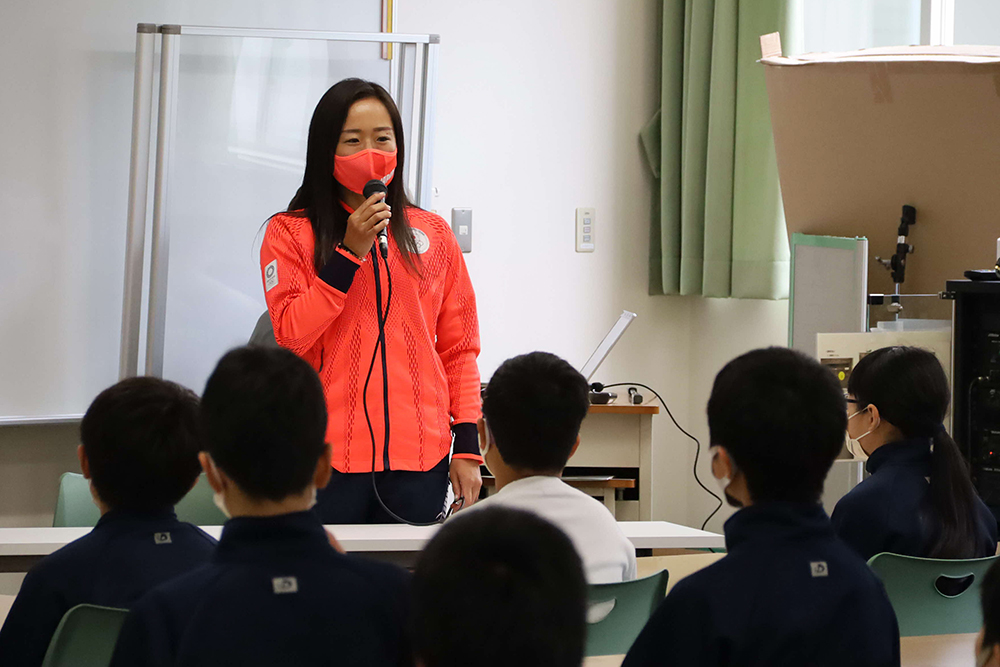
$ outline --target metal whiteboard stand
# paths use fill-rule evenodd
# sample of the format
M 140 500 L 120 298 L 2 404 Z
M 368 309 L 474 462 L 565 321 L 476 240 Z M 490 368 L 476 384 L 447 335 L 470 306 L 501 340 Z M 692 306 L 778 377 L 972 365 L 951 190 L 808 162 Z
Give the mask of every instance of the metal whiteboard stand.
M 414 198 L 418 206 L 427 209 L 431 206 L 432 149 L 435 111 L 434 105 L 439 43 L 439 35 L 415 35 L 388 33 L 362 33 L 269 29 L 253 29 L 168 25 L 138 24 L 137 35 L 129 197 L 127 228 L 121 350 L 119 376 L 124 379 L 138 374 L 145 230 L 148 183 L 155 33 L 161 33 L 161 56 L 154 178 L 149 298 L 145 363 L 145 374 L 160 377 L 163 373 L 169 249 L 169 227 L 166 208 L 169 189 L 169 170 L 177 100 L 180 40 L 182 36 L 261 38 L 337 42 L 391 43 L 401 45 L 399 62 L 390 66 L 390 84 L 394 98 L 401 107 L 406 91 L 406 68 L 412 55 L 407 53 L 412 46 L 413 66 L 416 73 L 409 124 L 409 144 L 415 148 L 414 172 L 415 179 Z M 409 167 L 404 164 L 404 179 Z
M 131 377 L 137 373 L 142 294 L 143 260 L 149 162 L 150 118 L 152 105 L 154 57 L 156 25 L 141 22 L 137 27 L 131 148 L 125 268 L 119 378 Z

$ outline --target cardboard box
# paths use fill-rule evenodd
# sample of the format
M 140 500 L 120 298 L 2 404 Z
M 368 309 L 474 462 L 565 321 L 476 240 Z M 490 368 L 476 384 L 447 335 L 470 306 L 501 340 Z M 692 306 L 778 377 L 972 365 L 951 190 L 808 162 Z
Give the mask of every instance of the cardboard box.
M 1000 229 L 1000 47 L 896 47 L 783 58 L 773 35 L 761 39 L 776 154 L 788 231 L 848 237 L 865 236 L 870 240 L 869 292 L 893 292 L 890 273 L 875 262 L 874 256 L 890 257 L 895 251 L 897 229 L 903 204 L 916 206 L 917 218 L 908 238 L 915 251 L 908 259 L 903 293 L 935 293 L 943 290 L 947 279 L 960 278 L 967 268 L 993 268 Z

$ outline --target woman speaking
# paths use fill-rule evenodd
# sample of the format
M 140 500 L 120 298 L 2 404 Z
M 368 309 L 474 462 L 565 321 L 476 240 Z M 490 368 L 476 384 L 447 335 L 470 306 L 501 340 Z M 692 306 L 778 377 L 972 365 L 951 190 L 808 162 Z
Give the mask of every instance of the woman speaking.
M 310 122 L 304 181 L 286 210 L 270 219 L 260 253 L 266 301 L 277 342 L 310 362 L 321 377 L 328 406 L 327 438 L 333 449 L 334 478 L 317 497 L 317 508 L 324 523 L 432 522 L 442 515 L 450 478 L 458 508 L 475 503 L 481 484 L 476 422 L 480 415 L 479 338 L 475 296 L 459 245 L 443 219 L 408 202 L 397 166 L 404 164 L 404 140 L 400 115 L 391 97 L 379 84 L 349 78 L 331 87 L 320 100 Z M 383 260 L 375 240 L 381 230 L 388 229 L 388 254 Z M 374 179 L 386 185 L 383 192 L 364 197 L 365 185 Z

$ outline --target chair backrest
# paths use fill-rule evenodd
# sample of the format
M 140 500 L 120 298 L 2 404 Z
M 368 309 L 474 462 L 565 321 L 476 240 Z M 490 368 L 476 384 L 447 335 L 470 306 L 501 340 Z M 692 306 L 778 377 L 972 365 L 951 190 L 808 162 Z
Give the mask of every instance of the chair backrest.
M 278 347 L 273 329 L 273 326 L 270 317 L 269 311 L 265 311 L 259 318 L 251 335 L 248 341 L 248 346 L 273 347 Z
M 590 585 L 588 593 L 590 610 L 588 619 L 586 656 L 625 654 L 631 646 L 654 611 L 664 598 L 669 574 L 664 570 L 645 578 L 619 583 Z
M 882 581 L 897 617 L 901 636 L 916 636 L 978 632 L 982 625 L 980 602 L 980 591 L 982 579 L 997 557 L 960 560 L 942 560 L 882 553 L 869 559 L 870 567 Z
M 100 518 L 100 512 L 92 500 L 88 481 L 81 474 L 68 472 L 61 475 L 59 490 L 53 522 L 53 527 L 94 527 Z M 203 472 L 199 477 L 191 491 L 176 505 L 175 511 L 179 520 L 189 522 L 196 525 L 223 525 L 227 519 L 213 502 L 213 492 Z
M 93 527 L 100 518 L 100 511 L 94 503 L 90 491 L 89 481 L 80 474 L 67 472 L 60 477 L 59 488 L 53 522 L 53 527 Z
M 65 614 L 57 627 L 43 661 L 42 667 L 105 667 L 109 665 L 122 624 L 127 614 L 127 610 L 88 605 L 77 605 Z
M 226 517 L 213 502 L 214 493 L 204 473 L 202 472 L 191 491 L 175 505 L 175 512 L 179 520 L 202 526 L 209 525 L 223 525 L 226 521 Z

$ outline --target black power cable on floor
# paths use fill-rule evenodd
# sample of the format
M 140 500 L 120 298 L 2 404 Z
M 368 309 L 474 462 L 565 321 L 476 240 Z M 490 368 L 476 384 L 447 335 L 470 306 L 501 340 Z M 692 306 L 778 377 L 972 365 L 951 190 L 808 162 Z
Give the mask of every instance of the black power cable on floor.
M 708 523 L 722 507 L 724 500 L 702 483 L 697 470 L 701 447 L 699 440 L 687 431 L 677 422 L 665 401 L 654 389 L 644 384 L 635 382 L 622 382 L 610 384 L 592 383 L 591 388 L 595 391 L 603 391 L 608 388 L 629 386 L 630 387 L 641 387 L 651 392 L 660 401 L 669 417 L 677 429 L 695 443 L 696 451 L 693 468 L 693 475 L 698 485 L 707 493 L 718 501 L 718 505 L 706 518 L 700 527 L 703 531 Z

